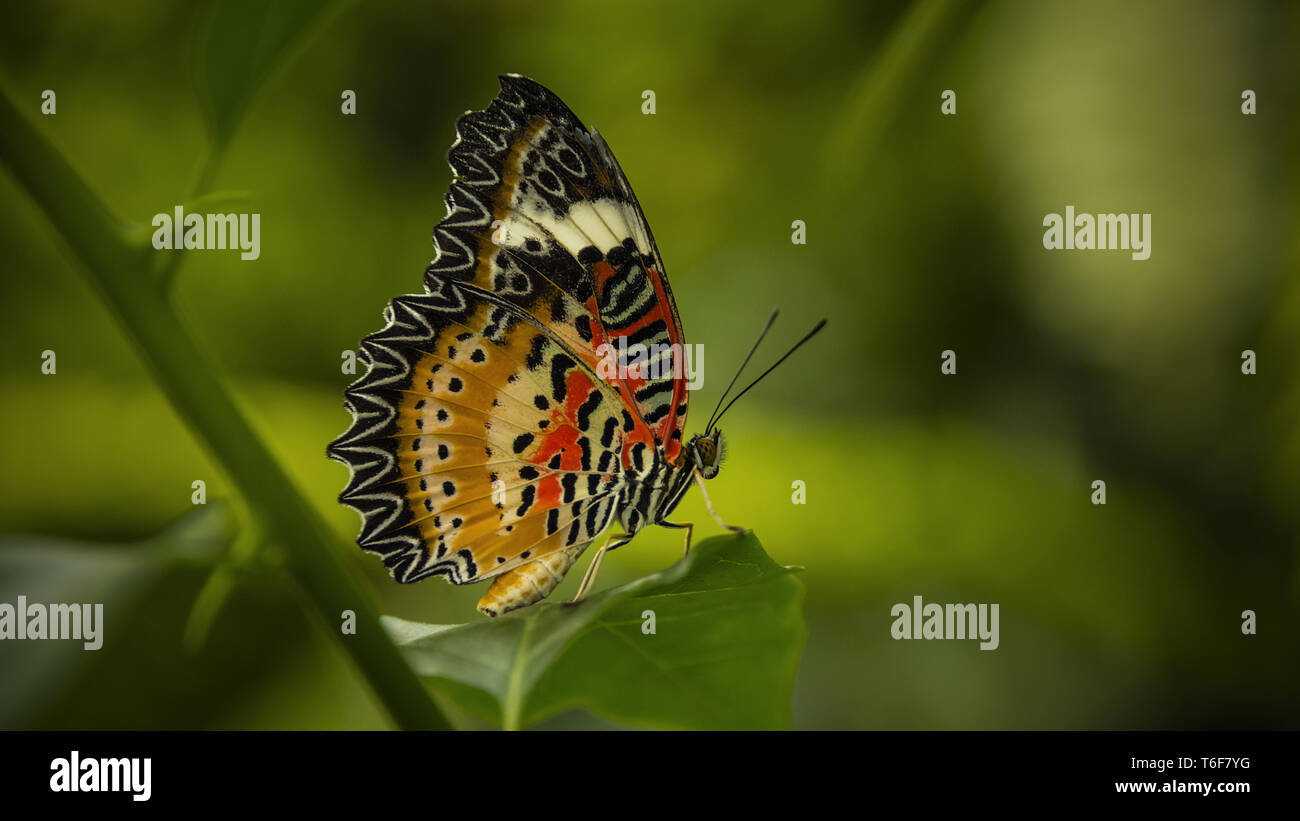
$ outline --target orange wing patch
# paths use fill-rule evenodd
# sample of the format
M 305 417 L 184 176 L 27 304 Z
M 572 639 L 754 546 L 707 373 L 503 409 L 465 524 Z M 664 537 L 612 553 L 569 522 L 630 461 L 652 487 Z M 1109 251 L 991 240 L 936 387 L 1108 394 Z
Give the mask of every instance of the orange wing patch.
M 413 362 L 410 383 L 396 405 L 397 470 L 407 507 L 433 562 L 460 563 L 460 581 L 477 581 L 506 572 L 557 549 L 588 543 L 614 514 L 626 417 L 615 393 L 535 326 L 521 322 L 500 340 L 493 341 L 474 329 L 491 323 L 492 305 L 485 302 L 464 322 L 449 323 L 438 331 Z

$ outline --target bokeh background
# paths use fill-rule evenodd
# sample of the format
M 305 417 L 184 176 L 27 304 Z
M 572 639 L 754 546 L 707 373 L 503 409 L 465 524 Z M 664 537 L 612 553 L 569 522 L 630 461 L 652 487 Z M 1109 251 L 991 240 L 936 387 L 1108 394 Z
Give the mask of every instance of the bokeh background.
M 1296 208 L 1300 169 L 1300 14 L 1288 3 L 665 3 L 641 4 L 472 2 L 344 4 L 321 18 L 269 75 L 217 163 L 202 92 L 223 43 L 205 3 L 29 4 L 7 8 L 0 32 L 0 84 L 121 217 L 141 225 L 201 192 L 218 192 L 207 209 L 262 213 L 261 259 L 242 263 L 232 251 L 190 255 L 177 275 L 174 304 L 296 482 L 339 534 L 338 545 L 390 614 L 427 622 L 465 622 L 483 588 L 391 583 L 377 559 L 349 546 L 358 520 L 334 501 L 347 469 L 324 458 L 324 445 L 346 427 L 340 354 L 377 327 L 389 297 L 418 290 L 450 175 L 444 159 L 457 114 L 491 101 L 499 72 L 522 72 L 547 85 L 608 139 L 636 188 L 664 255 L 689 340 L 706 348 L 706 384 L 692 400 L 697 430 L 772 307 L 783 310 L 761 364 L 825 315 L 829 328 L 728 415 L 729 461 L 709 489 L 728 520 L 752 527 L 778 562 L 806 566 L 808 640 L 793 699 L 798 728 L 1297 728 L 1300 499 L 1300 235 Z M 257 548 L 234 488 L 170 407 L 57 233 L 10 175 L 0 172 L 1 350 L 0 600 L 105 601 L 109 639 L 97 654 L 55 641 L 0 644 L 0 727 L 358 728 L 387 726 L 384 714 L 341 651 L 282 577 L 250 572 L 216 595 L 201 555 Z M 892 641 L 890 607 L 917 594 L 932 602 L 999 602 L 1001 648 L 981 653 L 972 642 Z M 1082 211 L 1153 213 L 1153 254 L 1045 252 L 1041 220 L 1070 204 Z M 600 581 L 606 587 L 667 566 L 679 556 L 680 534 L 655 529 L 608 557 Z M 208 513 L 179 526 L 190 549 L 153 562 L 150 546 L 189 513 L 194 479 L 208 482 Z M 716 530 L 694 493 L 682 506 L 702 537 Z M 597 718 L 573 711 L 545 727 L 604 727 Z M 957 116 L 939 115 L 942 90 L 957 91 Z M 940 375 L 942 350 L 957 351 L 958 375 Z M 57 351 L 58 375 L 40 374 L 42 350 Z M 38 114 L 45 88 L 57 91 L 57 115 Z M 340 114 L 341 90 L 356 90 L 357 115 Z M 1241 374 L 1242 350 L 1257 351 L 1258 375 Z M 1093 479 L 1107 481 L 1107 505 L 1090 503 Z M 1241 635 L 1244 609 L 1258 613 L 1258 635 Z M 1257 92 L 1258 114 L 1241 114 L 1242 90 Z M 791 244 L 791 221 L 807 222 L 807 245 Z M 807 504 L 791 504 L 793 481 L 806 482 Z M 645 89 L 656 92 L 657 114 L 640 112 Z

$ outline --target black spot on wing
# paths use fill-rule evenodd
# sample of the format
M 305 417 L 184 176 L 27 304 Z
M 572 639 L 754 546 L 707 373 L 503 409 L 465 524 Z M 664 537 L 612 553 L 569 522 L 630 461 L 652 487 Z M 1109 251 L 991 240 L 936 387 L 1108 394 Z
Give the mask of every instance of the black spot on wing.
M 551 362 L 551 378 L 553 399 L 558 402 L 564 401 L 567 391 L 567 384 L 565 380 L 565 376 L 568 370 L 576 366 L 576 362 L 564 353 L 556 355 Z
M 613 417 L 608 417 L 605 422 L 603 430 L 601 434 L 600 441 L 601 446 L 607 449 L 611 447 L 613 443 L 615 433 L 618 426 L 618 421 Z
M 546 342 L 545 336 L 541 334 L 536 334 L 531 341 L 530 351 L 526 358 L 526 365 L 529 369 L 534 371 L 540 368 L 544 362 L 543 352 Z
M 578 429 L 585 432 L 590 428 L 590 416 L 600 405 L 602 401 L 601 393 L 597 390 L 593 390 L 586 400 L 579 407 L 576 414 L 576 420 Z
M 529 433 L 523 433 L 516 437 L 512 444 L 512 449 L 515 454 L 520 454 L 533 442 L 534 438 L 533 434 Z
M 524 487 L 521 493 L 521 503 L 515 512 L 519 516 L 524 516 L 534 503 L 536 495 L 536 489 L 532 484 Z
M 593 338 L 593 334 L 590 319 L 587 314 L 582 314 L 575 319 L 574 324 L 575 329 L 584 342 L 591 342 Z

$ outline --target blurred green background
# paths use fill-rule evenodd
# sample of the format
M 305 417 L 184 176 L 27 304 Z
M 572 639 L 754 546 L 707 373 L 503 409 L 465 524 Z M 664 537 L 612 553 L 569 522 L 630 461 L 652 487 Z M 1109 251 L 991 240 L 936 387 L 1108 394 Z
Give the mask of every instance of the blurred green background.
M 247 198 L 207 209 L 262 214 L 261 259 L 243 263 L 233 251 L 189 255 L 177 278 L 173 302 L 272 447 L 328 522 L 387 613 L 425 622 L 470 620 L 482 586 L 395 585 L 376 559 L 350 547 L 357 517 L 334 501 L 347 469 L 324 458 L 324 445 L 346 427 L 340 354 L 378 327 L 388 298 L 418 290 L 450 175 L 444 159 L 458 114 L 489 103 L 501 72 L 521 72 L 549 86 L 610 142 L 637 191 L 661 248 L 690 342 L 704 344 L 707 375 L 687 428 L 697 430 L 772 307 L 783 312 L 760 363 L 826 315 L 828 330 L 728 414 L 729 460 L 709 491 L 727 520 L 753 528 L 776 561 L 805 566 L 809 637 L 795 692 L 795 725 L 804 728 L 1297 728 L 1300 500 L 1300 188 L 1300 16 L 1295 5 L 1190 3 L 651 3 L 364 3 L 325 14 L 264 83 L 218 164 L 205 166 L 211 144 L 201 88 L 221 80 L 224 14 L 194 3 L 46 3 L 7 8 L 0 32 L 0 85 L 119 214 L 141 225 L 185 200 L 207 166 L 209 191 L 247 192 Z M 248 574 L 216 605 L 193 612 L 206 577 L 203 561 L 148 562 L 148 543 L 192 510 L 191 481 L 208 482 L 208 513 L 171 536 L 197 557 L 224 549 L 223 509 L 248 519 L 226 479 L 173 411 L 49 222 L 9 174 L 0 174 L 2 446 L 0 596 L 106 602 L 106 648 L 88 654 L 70 642 L 0 643 L 0 727 L 362 728 L 387 726 L 383 713 L 335 642 L 276 573 Z M 1152 257 L 1043 250 L 1041 219 L 1070 205 L 1087 212 L 1152 212 Z M 890 607 L 918 594 L 928 602 L 999 602 L 1001 647 L 890 639 Z M 604 562 L 601 587 L 666 567 L 680 556 L 680 533 L 653 529 Z M 717 531 L 694 492 L 675 518 L 697 521 L 697 539 Z M 575 711 L 545 727 L 605 726 Z M 957 116 L 939 115 L 942 90 L 957 91 Z M 57 115 L 40 116 L 41 90 L 57 91 Z M 940 375 L 942 350 L 957 351 L 958 375 Z M 1258 636 L 1241 635 L 1242 610 L 1258 613 Z M 357 115 L 340 114 L 341 90 L 356 90 Z M 58 375 L 41 375 L 42 350 L 57 351 Z M 1092 480 L 1107 481 L 1108 504 L 1090 504 Z M 1258 114 L 1240 113 L 1242 89 L 1258 94 Z M 1245 348 L 1258 353 L 1258 375 L 1240 373 Z M 807 222 L 807 245 L 790 243 L 792 220 Z M 793 481 L 806 482 L 807 504 L 791 504 Z M 657 114 L 640 112 L 645 89 L 656 92 Z

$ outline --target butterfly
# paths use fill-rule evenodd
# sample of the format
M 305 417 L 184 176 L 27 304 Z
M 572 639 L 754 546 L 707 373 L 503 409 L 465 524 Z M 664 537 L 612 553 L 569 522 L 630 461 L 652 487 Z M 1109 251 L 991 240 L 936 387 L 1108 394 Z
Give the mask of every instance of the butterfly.
M 396 581 L 407 583 L 438 575 L 457 585 L 492 580 L 477 609 L 492 617 L 535 603 L 550 594 L 588 546 L 615 523 L 618 527 L 594 556 L 574 601 L 588 594 L 604 554 L 628 542 L 649 523 L 684 530 L 688 552 L 693 525 L 667 519 L 693 483 L 700 487 L 708 510 L 720 526 L 739 533 L 714 512 L 703 481 L 718 475 L 726 444 L 712 417 L 704 433 L 682 439 L 689 402 L 682 326 L 658 248 L 632 188 L 603 137 L 587 127 L 555 94 L 533 80 L 515 74 L 500 76 L 500 93 L 486 109 L 462 115 L 448 158 L 454 177 L 445 197 L 446 217 L 433 229 L 437 256 L 423 274 L 425 293 L 395 297 L 384 310 L 385 328 L 364 338 L 358 354 L 368 371 L 344 393 L 353 424 L 326 451 L 351 469 L 350 479 L 338 499 L 361 513 L 360 547 L 380 555 Z

